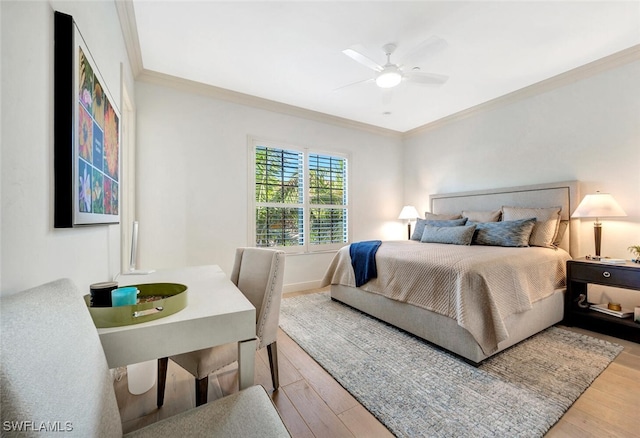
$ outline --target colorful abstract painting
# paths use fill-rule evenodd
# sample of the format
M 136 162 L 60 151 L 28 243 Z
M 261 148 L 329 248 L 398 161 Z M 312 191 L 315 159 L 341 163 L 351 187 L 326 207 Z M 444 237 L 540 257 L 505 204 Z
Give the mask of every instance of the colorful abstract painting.
M 77 198 L 77 211 L 82 214 L 76 216 L 75 224 L 93 223 L 106 223 L 118 220 L 119 210 L 118 204 L 120 141 L 120 122 L 118 113 L 109 99 L 101 82 L 83 49 L 78 46 L 78 57 L 77 132 L 77 183 L 76 188 Z

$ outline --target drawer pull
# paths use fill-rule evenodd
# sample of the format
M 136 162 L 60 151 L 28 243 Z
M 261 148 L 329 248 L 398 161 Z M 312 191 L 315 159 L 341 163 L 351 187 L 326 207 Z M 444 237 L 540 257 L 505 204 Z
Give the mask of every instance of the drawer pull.
M 605 272 L 604 270 L 603 275 L 605 278 L 609 278 L 611 276 L 610 272 L 606 271 Z

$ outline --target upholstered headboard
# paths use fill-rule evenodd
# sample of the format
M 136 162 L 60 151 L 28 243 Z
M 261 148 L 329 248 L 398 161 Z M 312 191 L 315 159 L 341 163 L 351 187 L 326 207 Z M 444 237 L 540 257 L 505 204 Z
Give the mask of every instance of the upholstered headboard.
M 570 220 L 570 216 L 580 201 L 577 181 L 567 181 L 563 182 L 504 188 L 442 194 L 430 194 L 430 207 L 432 213 L 441 214 L 456 214 L 466 210 L 478 211 L 497 210 L 504 206 L 545 208 L 561 206 L 561 220 L 569 220 L 569 225 L 560 246 L 576 258 L 579 253 L 579 243 L 577 230 L 578 224 L 576 220 Z

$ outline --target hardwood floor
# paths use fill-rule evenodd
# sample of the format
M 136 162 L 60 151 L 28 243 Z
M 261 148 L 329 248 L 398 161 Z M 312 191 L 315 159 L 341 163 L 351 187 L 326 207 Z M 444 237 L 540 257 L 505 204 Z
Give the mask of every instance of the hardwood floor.
M 267 388 L 286 425 L 293 437 L 389 437 L 394 436 L 364 408 L 321 367 L 280 329 L 278 341 L 278 352 L 280 379 L 280 390 L 272 392 L 266 348 L 256 354 L 256 371 L 255 382 Z M 554 438 L 575 437 L 640 437 L 640 344 L 634 343 L 576 328 L 569 329 L 623 345 L 625 349 L 580 397 L 546 436 Z M 156 387 L 137 397 L 128 392 L 126 374 L 114 382 L 119 407 L 125 433 L 191 408 L 195 407 L 195 391 L 193 377 L 170 360 L 168 370 L 164 407 L 156 408 Z M 209 377 L 209 401 L 237 391 L 236 367 L 232 365 Z

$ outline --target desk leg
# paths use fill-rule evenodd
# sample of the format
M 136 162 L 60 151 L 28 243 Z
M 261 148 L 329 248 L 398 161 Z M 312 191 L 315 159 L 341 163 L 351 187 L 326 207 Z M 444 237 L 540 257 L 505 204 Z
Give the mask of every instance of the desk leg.
M 238 342 L 238 358 L 239 380 L 239 389 L 241 390 L 254 385 L 256 339 L 251 339 L 249 340 Z

